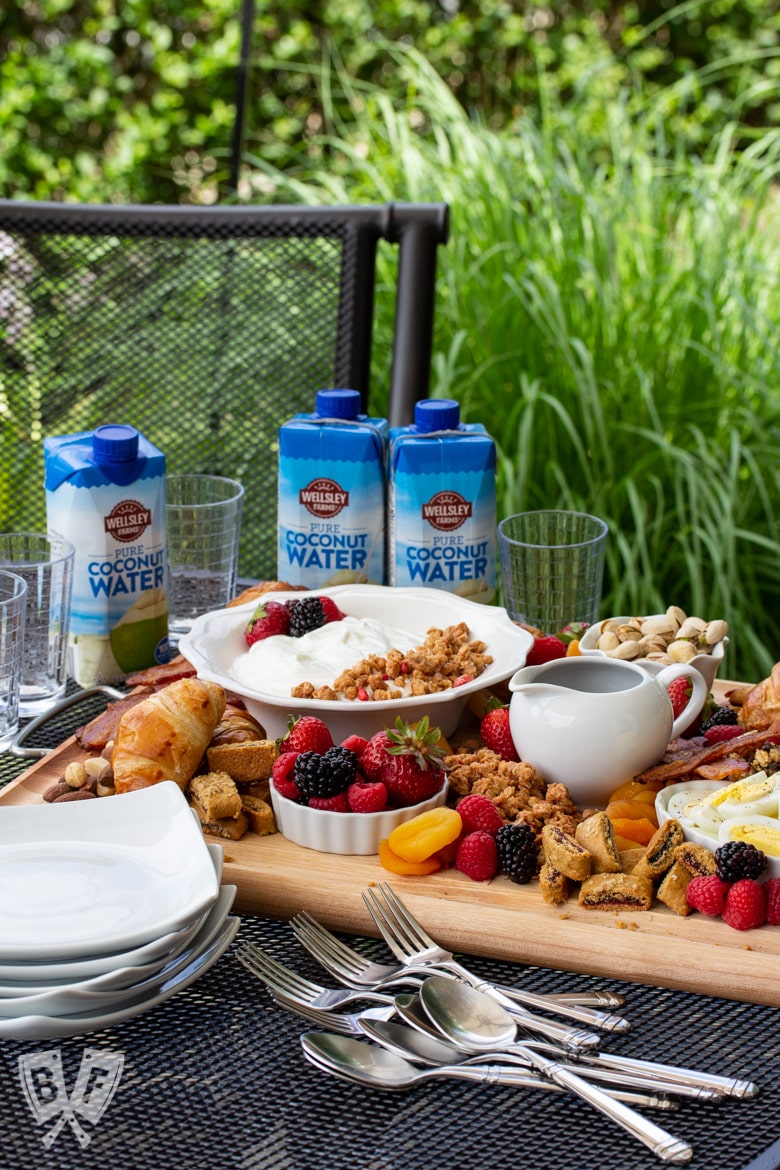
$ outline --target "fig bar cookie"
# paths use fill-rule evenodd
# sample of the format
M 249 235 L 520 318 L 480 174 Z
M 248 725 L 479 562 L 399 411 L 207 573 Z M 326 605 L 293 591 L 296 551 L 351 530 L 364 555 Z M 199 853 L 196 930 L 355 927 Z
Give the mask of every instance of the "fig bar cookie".
M 621 863 L 612 822 L 605 812 L 598 812 L 577 825 L 575 832 L 575 841 L 592 855 L 592 873 L 620 873 Z
M 644 911 L 649 909 L 652 901 L 653 893 L 652 882 L 647 878 L 621 873 L 599 873 L 592 876 L 582 883 L 579 894 L 579 905 L 588 908 L 604 910 Z

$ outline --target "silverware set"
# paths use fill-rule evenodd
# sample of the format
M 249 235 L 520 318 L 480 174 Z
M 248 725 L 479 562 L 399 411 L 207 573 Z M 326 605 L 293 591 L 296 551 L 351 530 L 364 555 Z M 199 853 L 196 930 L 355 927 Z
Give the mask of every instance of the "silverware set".
M 751 1082 L 602 1051 L 600 1034 L 627 1032 L 629 1020 L 606 1009 L 622 1006 L 624 998 L 605 992 L 565 995 L 543 995 L 487 982 L 474 974 L 431 938 L 386 882 L 362 893 L 367 909 L 398 965 L 371 962 L 303 911 L 290 920 L 294 935 L 341 987 L 326 987 L 305 978 L 247 942 L 236 951 L 239 961 L 265 984 L 276 1002 L 317 1027 L 300 1037 L 304 1055 L 313 1065 L 341 1079 L 386 1090 L 404 1090 L 433 1077 L 448 1077 L 579 1096 L 653 1151 L 663 1162 L 682 1163 L 691 1159 L 693 1148 L 635 1110 L 635 1106 L 670 1111 L 684 1098 L 717 1103 L 729 1098 L 745 1099 L 755 1096 L 759 1088 Z M 547 1018 L 550 1014 L 574 1021 L 577 1026 Z

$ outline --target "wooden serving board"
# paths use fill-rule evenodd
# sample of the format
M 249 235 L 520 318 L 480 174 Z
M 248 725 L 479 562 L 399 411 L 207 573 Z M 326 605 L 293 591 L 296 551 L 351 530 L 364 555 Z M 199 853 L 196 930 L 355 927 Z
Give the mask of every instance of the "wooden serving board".
M 476 883 L 453 869 L 425 877 L 401 877 L 387 873 L 375 857 L 341 856 L 316 852 L 294 845 L 279 834 L 264 837 L 248 834 L 238 842 L 220 841 L 225 850 L 224 881 L 238 885 L 237 910 L 286 920 L 303 909 L 331 928 L 364 935 L 378 935 L 360 894 L 366 887 L 387 880 L 435 939 L 452 950 L 758 1003 L 780 1007 L 780 927 L 766 927 L 743 933 L 698 913 L 682 918 L 660 904 L 645 913 L 604 912 L 579 908 L 574 895 L 563 907 L 545 905 L 537 884 L 517 885 L 502 876 L 489 883 Z M 62 776 L 66 763 L 85 756 L 72 737 L 0 791 L 0 806 L 38 803 L 47 787 Z

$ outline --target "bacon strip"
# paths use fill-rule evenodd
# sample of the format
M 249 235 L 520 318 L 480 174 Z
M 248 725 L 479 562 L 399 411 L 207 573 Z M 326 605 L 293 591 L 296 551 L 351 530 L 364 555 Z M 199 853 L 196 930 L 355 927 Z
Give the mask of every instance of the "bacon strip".
M 780 739 L 780 720 L 776 720 L 768 730 L 748 732 L 743 735 L 708 746 L 682 759 L 674 760 L 659 764 L 639 774 L 635 779 L 645 782 L 667 781 L 690 774 L 702 765 L 733 755 L 742 755 L 755 750 L 772 740 Z
M 115 739 L 119 721 L 123 713 L 154 692 L 151 687 L 139 687 L 123 698 L 109 704 L 106 709 L 85 725 L 76 729 L 75 734 L 77 741 L 84 750 L 90 752 L 101 752 L 111 740 Z
M 696 775 L 703 779 L 719 781 L 733 776 L 748 774 L 751 764 L 746 760 L 726 757 L 723 761 L 701 764 L 695 769 Z
M 183 655 L 178 655 L 167 663 L 140 670 L 126 677 L 125 684 L 130 687 L 144 686 L 158 689 L 184 677 L 194 677 L 196 673 L 195 669 Z

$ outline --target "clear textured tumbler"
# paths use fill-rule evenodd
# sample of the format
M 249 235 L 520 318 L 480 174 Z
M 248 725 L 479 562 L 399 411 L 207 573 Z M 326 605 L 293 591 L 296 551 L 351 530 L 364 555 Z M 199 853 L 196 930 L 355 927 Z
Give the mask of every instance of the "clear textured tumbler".
M 174 645 L 189 630 L 195 618 L 206 612 L 224 607 L 235 593 L 244 488 L 239 482 L 225 477 L 202 475 L 168 476 L 166 484 L 166 521 L 169 576 L 169 636 Z
M 540 510 L 513 515 L 501 521 L 497 528 L 503 600 L 510 617 L 514 620 L 540 629 L 547 634 L 555 633 L 570 622 L 594 623 L 598 616 L 602 585 L 607 526 L 603 520 L 588 514 L 562 510 Z
M 0 569 L 0 750 L 6 748 L 12 741 L 18 729 L 19 703 L 27 586 L 22 577 Z
M 67 651 L 75 551 L 73 545 L 58 535 L 29 532 L 0 532 L 0 567 L 23 578 L 27 586 L 24 649 L 22 664 L 19 704 L 20 715 L 31 716 L 40 714 L 56 703 L 64 695 L 67 681 Z

